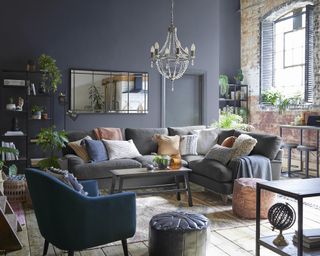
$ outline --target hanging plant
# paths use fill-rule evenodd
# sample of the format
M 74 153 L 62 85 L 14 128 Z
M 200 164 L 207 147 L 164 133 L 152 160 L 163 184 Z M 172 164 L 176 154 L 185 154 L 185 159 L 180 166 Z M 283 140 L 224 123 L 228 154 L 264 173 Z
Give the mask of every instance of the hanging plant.
M 60 85 L 62 81 L 61 78 L 61 73 L 59 69 L 56 65 L 56 60 L 49 56 L 50 55 L 43 54 L 39 57 L 38 61 L 40 70 L 43 72 L 42 79 L 42 83 L 43 81 L 46 90 L 49 91 L 56 92 L 57 90 L 58 85 Z
M 220 92 L 221 96 L 225 96 L 226 97 L 228 96 L 229 88 L 229 84 L 228 77 L 225 75 L 221 75 L 219 76 L 219 80 Z

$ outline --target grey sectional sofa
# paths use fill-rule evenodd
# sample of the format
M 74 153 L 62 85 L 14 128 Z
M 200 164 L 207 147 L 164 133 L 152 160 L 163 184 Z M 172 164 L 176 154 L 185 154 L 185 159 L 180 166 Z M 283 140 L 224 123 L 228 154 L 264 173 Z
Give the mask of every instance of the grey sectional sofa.
M 126 140 L 132 139 L 142 156 L 134 159 L 119 159 L 111 160 L 95 163 L 86 163 L 74 153 L 72 149 L 68 147 L 63 149 L 63 154 L 67 160 L 68 164 L 68 169 L 79 179 L 106 179 L 111 178 L 110 170 L 114 169 L 133 168 L 139 168 L 144 166 L 148 163 L 152 163 L 153 156 L 150 154 L 157 151 L 157 144 L 152 140 L 153 134 L 178 135 L 185 135 L 190 134 L 193 130 L 206 128 L 203 126 L 189 126 L 187 127 L 151 128 L 129 128 L 123 129 L 123 135 Z M 188 155 L 183 157 L 183 164 L 191 168 L 190 181 L 205 187 L 206 188 L 225 195 L 232 194 L 233 182 L 237 175 L 237 168 L 239 164 L 239 160 L 235 159 L 229 162 L 226 166 L 214 160 L 204 159 L 204 155 Z M 281 170 L 282 156 L 282 151 L 280 148 L 281 142 L 281 138 L 277 136 L 254 133 L 247 133 L 257 139 L 257 143 L 251 154 L 260 155 L 270 159 L 272 170 L 272 176 L 274 180 L 279 179 Z M 88 135 L 94 138 L 92 131 L 76 131 L 74 132 L 68 132 L 69 141 L 73 141 L 81 139 Z M 241 132 L 234 130 L 221 130 L 218 137 L 218 144 L 221 144 L 224 139 L 233 135 L 239 135 Z M 146 182 L 156 183 L 165 181 L 154 180 Z

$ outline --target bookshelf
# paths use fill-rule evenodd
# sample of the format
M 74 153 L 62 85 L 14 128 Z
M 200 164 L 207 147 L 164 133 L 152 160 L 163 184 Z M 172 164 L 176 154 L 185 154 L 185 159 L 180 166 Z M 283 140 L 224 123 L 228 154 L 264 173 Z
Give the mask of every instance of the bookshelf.
M 12 142 L 19 151 L 19 158 L 14 160 L 6 160 L 7 164 L 16 164 L 18 168 L 18 174 L 23 174 L 26 167 L 31 167 L 34 162 L 33 159 L 37 159 L 46 157 L 50 154 L 47 152 L 43 152 L 34 140 L 39 132 L 41 128 L 46 128 L 52 126 L 54 123 L 54 100 L 53 93 L 47 93 L 42 91 L 40 87 L 41 81 L 42 71 L 7 70 L 2 70 L 1 75 L 1 86 L 0 91 L 1 95 L 0 100 L 0 111 L 2 119 L 0 123 L 0 140 L 7 143 Z M 34 105 L 40 106 L 45 109 L 48 116 L 47 118 L 33 119 L 31 110 Z M 17 107 L 19 104 L 19 98 L 23 100 L 23 105 L 20 111 L 7 109 L 7 105 L 11 103 L 10 98 L 13 98 L 13 102 Z M 21 135 L 13 135 L 5 136 L 6 132 L 18 130 L 24 133 Z M 15 85 L 16 83 L 20 85 Z

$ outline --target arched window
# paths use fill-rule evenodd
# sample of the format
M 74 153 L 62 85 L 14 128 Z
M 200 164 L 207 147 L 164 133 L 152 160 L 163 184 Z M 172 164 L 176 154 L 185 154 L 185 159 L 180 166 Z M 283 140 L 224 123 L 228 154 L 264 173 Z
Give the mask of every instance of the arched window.
M 270 14 L 261 21 L 261 49 L 260 62 L 261 66 L 260 77 L 260 94 L 262 95 L 269 91 L 276 91 L 286 98 L 296 98 L 298 101 L 312 103 L 313 99 L 314 72 L 313 67 L 313 6 L 308 4 L 308 2 L 300 2 L 292 6 L 286 6 Z

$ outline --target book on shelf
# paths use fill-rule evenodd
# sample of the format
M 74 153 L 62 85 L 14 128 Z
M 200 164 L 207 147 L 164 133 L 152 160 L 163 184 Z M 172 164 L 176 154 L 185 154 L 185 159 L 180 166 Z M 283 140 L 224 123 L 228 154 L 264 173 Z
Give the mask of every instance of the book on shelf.
M 303 240 L 309 242 L 320 242 L 320 229 L 303 229 Z M 298 231 L 296 230 L 295 232 L 295 236 L 297 236 L 298 235 Z
M 25 134 L 21 131 L 8 131 L 3 135 L 6 136 L 22 136 Z
M 316 240 L 312 242 L 309 242 L 304 239 L 303 240 L 303 247 L 307 248 L 312 249 L 320 248 L 320 241 L 316 241 Z M 292 241 L 293 239 L 293 242 L 296 246 L 298 242 L 298 240 L 297 235 L 294 235 Z
M 1 154 L 2 160 L 7 161 L 13 160 L 17 160 L 19 159 L 18 155 L 13 154 L 15 153 L 7 152 L 2 152 L 2 156 Z M 16 147 L 14 143 L 12 142 L 6 142 L 2 141 L 1 144 L 2 147 L 4 147 L 16 149 Z
M 4 79 L 3 82 L 4 85 L 9 86 L 25 86 L 25 80 L 11 79 Z

